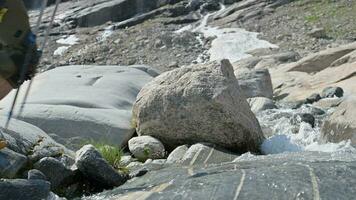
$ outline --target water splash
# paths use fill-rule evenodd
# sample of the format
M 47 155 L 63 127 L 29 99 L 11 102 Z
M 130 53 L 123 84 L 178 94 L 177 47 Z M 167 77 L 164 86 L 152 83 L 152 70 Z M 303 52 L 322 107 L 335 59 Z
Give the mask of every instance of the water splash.
M 322 122 L 328 114 L 316 116 L 316 123 L 314 129 L 310 124 L 300 121 L 297 114 L 306 113 L 312 113 L 313 107 L 308 106 L 304 106 L 298 109 L 294 109 L 282 108 L 263 111 L 256 116 L 260 123 L 263 130 L 268 137 L 261 146 L 261 149 L 264 154 L 276 154 L 286 152 L 314 151 L 327 152 L 356 152 L 356 149 L 351 146 L 351 141 L 343 141 L 339 143 L 324 143 L 321 138 L 321 131 L 320 129 Z

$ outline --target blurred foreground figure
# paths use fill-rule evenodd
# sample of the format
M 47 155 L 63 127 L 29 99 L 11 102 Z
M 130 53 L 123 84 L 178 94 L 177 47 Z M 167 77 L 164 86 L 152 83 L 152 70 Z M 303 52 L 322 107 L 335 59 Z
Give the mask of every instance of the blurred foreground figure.
M 22 0 L 0 0 L 0 100 L 4 97 L 14 88 L 18 88 L 25 80 L 29 80 L 34 76 L 41 53 L 37 51 L 36 36 L 31 32 L 28 15 Z M 0 138 L 0 149 L 6 147 L 6 141 Z

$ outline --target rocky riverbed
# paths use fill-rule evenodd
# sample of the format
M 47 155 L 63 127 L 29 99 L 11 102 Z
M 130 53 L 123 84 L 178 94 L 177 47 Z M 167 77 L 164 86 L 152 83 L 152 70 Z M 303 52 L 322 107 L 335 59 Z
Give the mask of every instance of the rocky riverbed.
M 33 88 L 22 115 L 18 115 L 18 107 L 8 130 L 1 129 L 1 136 L 8 141 L 8 147 L 0 151 L 0 199 L 194 199 L 351 199 L 355 196 L 356 164 L 356 118 L 355 114 L 356 27 L 353 21 L 356 11 L 356 2 L 352 0 L 329 1 L 291 0 L 227 0 L 223 1 L 179 0 L 148 1 L 113 0 L 74 0 L 61 3 L 40 66 L 40 73 L 35 77 Z M 45 21 L 40 30 L 38 41 L 42 41 L 53 6 L 48 6 L 45 12 Z M 12 101 L 13 92 L 0 102 L 0 107 L 5 115 Z M 35 22 L 38 11 L 30 10 L 31 21 Z M 5 123 L 5 118 L 0 118 L 0 124 Z

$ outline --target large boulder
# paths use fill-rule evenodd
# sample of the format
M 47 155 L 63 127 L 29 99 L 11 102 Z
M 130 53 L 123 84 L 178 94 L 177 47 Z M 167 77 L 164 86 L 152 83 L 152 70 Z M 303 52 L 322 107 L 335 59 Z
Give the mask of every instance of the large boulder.
M 131 137 L 134 131 L 130 124 L 132 104 L 135 100 L 138 93 L 143 85 L 152 79 L 151 72 L 148 67 L 142 66 L 67 66 L 53 69 L 40 74 L 34 79 L 34 83 L 22 116 L 17 116 L 17 111 L 16 109 L 14 115 L 29 123 L 37 126 L 48 133 L 54 133 L 68 141 L 71 138 L 78 137 L 84 140 L 104 140 L 115 145 L 125 144 Z M 9 108 L 12 101 L 12 94 L 0 102 L 0 108 Z M 18 99 L 22 99 L 22 93 Z
M 183 144 L 190 144 L 198 142 L 207 142 L 238 151 L 242 152 L 247 151 L 259 151 L 259 146 L 263 139 L 263 135 L 258 122 L 254 115 L 251 111 L 244 95 L 234 74 L 232 66 L 228 60 L 223 60 L 219 62 L 217 61 L 206 64 L 187 66 L 167 72 L 157 77 L 143 88 L 138 95 L 136 102 L 133 108 L 133 122 L 139 135 L 150 135 L 157 138 L 162 141 L 166 148 L 173 148 Z
M 266 69 L 260 69 L 256 70 L 251 70 L 245 71 L 243 72 L 239 70 L 235 71 L 235 74 L 238 80 L 242 90 L 247 98 L 258 97 L 265 97 L 271 99 L 273 98 L 273 90 L 271 78 L 269 71 Z
M 50 183 L 46 181 L 42 180 L 35 180 L 15 179 L 1 179 L 0 182 L 0 199 L 7 200 L 16 200 L 20 199 L 27 200 L 32 200 L 47 199 L 50 195 Z
M 108 163 L 96 149 L 91 145 L 86 145 L 76 152 L 76 164 L 78 168 L 85 176 L 91 180 L 94 180 L 103 185 L 101 187 L 110 187 L 119 186 L 123 184 L 127 180 L 127 176 L 118 172 L 111 166 Z
M 155 138 L 151 136 L 138 136 L 140 137 L 135 137 L 129 140 L 128 145 L 130 151 L 135 157 L 136 158 L 143 161 L 149 159 L 157 159 L 164 158 L 165 154 L 165 149 L 163 145 L 160 141 Z
M 356 147 L 356 112 L 355 114 L 356 106 L 356 101 L 355 96 L 344 100 L 339 106 L 335 108 L 335 110 L 323 123 L 321 132 L 322 134 L 322 139 L 326 142 L 331 142 L 336 143 L 340 142 L 344 140 L 351 140 L 351 144 Z

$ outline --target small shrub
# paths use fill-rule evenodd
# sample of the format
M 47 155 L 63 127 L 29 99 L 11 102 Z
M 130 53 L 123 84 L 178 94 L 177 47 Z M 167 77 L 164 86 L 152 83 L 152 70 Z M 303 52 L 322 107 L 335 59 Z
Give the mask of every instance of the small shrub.
M 119 171 L 123 173 L 129 173 L 128 169 L 124 166 L 122 165 L 121 161 L 122 155 L 123 157 L 123 152 L 121 148 L 116 146 L 108 145 L 108 143 L 104 142 L 99 142 L 91 140 L 86 144 L 92 144 L 99 152 L 108 163 L 114 168 Z

